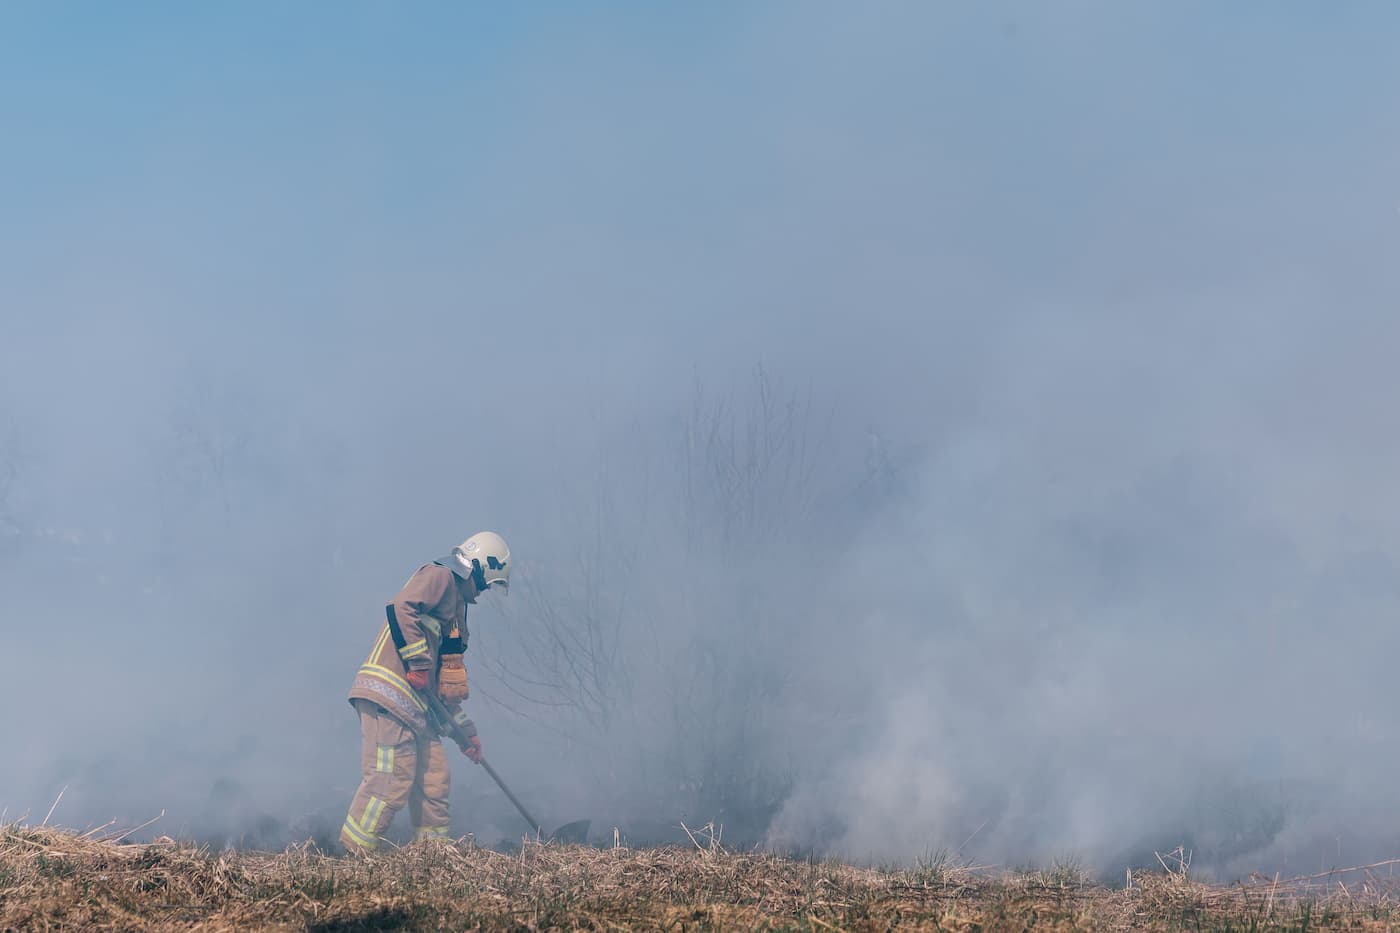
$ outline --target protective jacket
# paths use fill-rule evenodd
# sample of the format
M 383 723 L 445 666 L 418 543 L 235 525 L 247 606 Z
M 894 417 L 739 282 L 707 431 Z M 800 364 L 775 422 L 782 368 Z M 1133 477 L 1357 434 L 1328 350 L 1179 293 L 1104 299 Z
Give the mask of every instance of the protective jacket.
M 426 705 L 405 679 L 406 670 L 424 670 L 430 674 L 429 690 L 436 690 L 443 643 L 455 629 L 466 635 L 466 605 L 475 600 L 476 590 L 471 580 L 462 580 L 446 567 L 435 562 L 419 567 L 385 610 L 396 622 L 402 644 L 400 648 L 388 621 L 382 628 L 368 657 L 355 676 L 349 695 L 350 702 L 360 699 L 376 704 L 418 734 L 445 734 L 443 725 L 431 729 Z M 475 734 L 475 729 L 458 702 L 447 706 L 456 721 L 465 725 L 469 734 Z

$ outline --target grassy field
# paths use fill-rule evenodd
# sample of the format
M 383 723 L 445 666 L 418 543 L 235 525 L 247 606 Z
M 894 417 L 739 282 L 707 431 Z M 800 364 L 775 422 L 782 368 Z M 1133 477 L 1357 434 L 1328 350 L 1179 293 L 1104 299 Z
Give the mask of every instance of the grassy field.
M 903 871 L 881 871 L 708 848 L 639 850 L 530 845 L 512 855 L 460 843 L 410 846 L 370 858 L 336 858 L 305 847 L 278 853 L 218 853 L 167 840 L 134 846 L 51 829 L 11 825 L 0 828 L 0 930 L 429 930 L 636 929 L 695 930 L 1120 930 L 1385 930 L 1400 922 L 1388 888 L 1359 868 L 1327 877 L 1218 887 L 1197 883 L 1181 872 L 1160 871 L 1135 877 L 1131 887 L 1113 889 L 1090 883 L 1072 868 L 1011 874 L 934 864 Z

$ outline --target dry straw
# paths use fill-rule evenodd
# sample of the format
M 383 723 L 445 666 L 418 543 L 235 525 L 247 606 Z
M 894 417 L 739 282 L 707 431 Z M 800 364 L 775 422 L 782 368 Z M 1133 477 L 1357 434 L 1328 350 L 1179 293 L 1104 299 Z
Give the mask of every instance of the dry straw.
M 1149 929 L 1295 929 L 1303 916 L 1310 929 L 1389 929 L 1389 894 L 1371 877 L 1307 899 L 1304 880 L 1212 887 L 1192 882 L 1181 869 L 1134 875 L 1132 888 L 1112 890 L 1090 883 L 1070 865 L 1033 873 L 996 873 L 936 861 L 913 870 L 886 871 L 725 850 L 714 826 L 686 830 L 694 845 L 657 849 L 565 847 L 531 842 L 509 855 L 465 843 L 422 843 L 368 857 L 334 857 L 305 845 L 277 853 L 211 851 L 166 839 L 140 844 L 124 843 L 128 833 L 101 827 L 83 834 L 12 824 L 0 828 L 0 930 L 160 930 L 581 929 L 989 930 L 1039 928 L 1058 930 Z

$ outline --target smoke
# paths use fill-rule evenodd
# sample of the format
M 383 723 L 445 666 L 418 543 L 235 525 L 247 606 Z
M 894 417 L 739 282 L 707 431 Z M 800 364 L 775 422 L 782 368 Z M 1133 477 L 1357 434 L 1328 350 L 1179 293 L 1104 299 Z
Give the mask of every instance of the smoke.
M 875 861 L 950 855 L 1008 865 L 1072 856 L 1110 874 L 1182 844 L 1220 875 L 1393 855 L 1397 723 L 1384 692 L 1396 643 L 1399 448 L 1393 426 L 1397 222 L 1389 11 L 1236 10 L 1008 4 L 962 9 L 893 4 L 878 14 L 813 4 L 582 13 L 430 9 L 391 18 L 369 5 L 336 11 L 138 12 L 118 25 L 47 8 L 0 12 L 0 118 L 9 129 L 0 171 L 0 565 L 8 680 L 0 806 L 66 823 L 137 825 L 238 846 L 332 837 L 358 778 L 358 728 L 343 696 L 393 593 L 412 570 L 475 530 L 499 529 L 517 551 L 519 584 L 471 611 L 473 709 L 490 757 L 547 822 L 589 816 L 640 843 L 678 838 L 680 821 L 724 824 L 726 841 Z M 522 825 L 485 778 L 462 762 L 454 772 L 454 829 L 492 844 L 517 837 Z

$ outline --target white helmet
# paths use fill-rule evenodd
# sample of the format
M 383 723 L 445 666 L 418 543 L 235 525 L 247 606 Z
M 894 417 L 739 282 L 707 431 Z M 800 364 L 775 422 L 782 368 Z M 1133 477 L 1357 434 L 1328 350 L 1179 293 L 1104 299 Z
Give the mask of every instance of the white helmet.
M 475 534 L 453 549 L 452 553 L 441 561 L 460 577 L 473 580 L 480 592 L 496 585 L 507 592 L 510 572 L 510 551 L 502 536 L 488 531 Z

